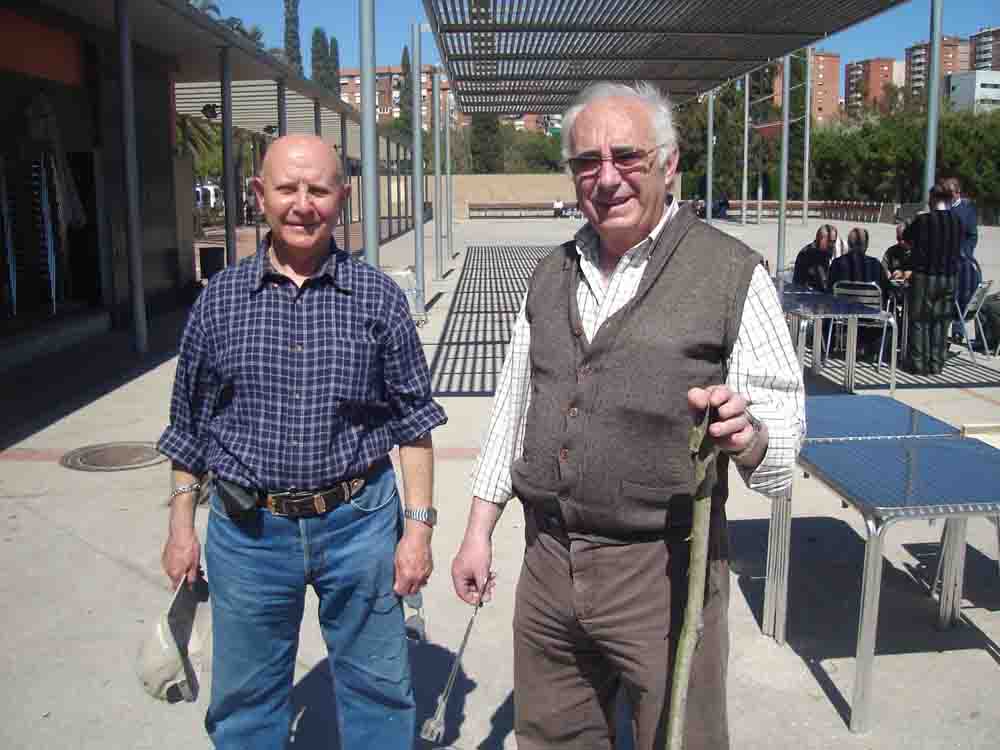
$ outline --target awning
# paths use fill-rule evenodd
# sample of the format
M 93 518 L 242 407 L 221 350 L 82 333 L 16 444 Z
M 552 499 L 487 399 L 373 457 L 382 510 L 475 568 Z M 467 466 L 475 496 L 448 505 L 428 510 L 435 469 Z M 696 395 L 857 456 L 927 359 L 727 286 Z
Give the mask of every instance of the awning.
M 659 0 L 535 0 L 423 0 L 459 109 L 465 113 L 563 113 L 579 90 L 595 80 L 652 81 L 679 100 L 695 96 L 908 0 L 688 0 L 682 2 Z

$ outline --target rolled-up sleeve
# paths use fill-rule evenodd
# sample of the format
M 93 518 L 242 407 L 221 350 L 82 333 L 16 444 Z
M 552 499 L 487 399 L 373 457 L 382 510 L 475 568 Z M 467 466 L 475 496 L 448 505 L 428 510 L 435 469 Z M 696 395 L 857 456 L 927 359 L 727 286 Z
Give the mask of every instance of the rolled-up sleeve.
M 197 299 L 190 312 L 180 344 L 170 410 L 170 422 L 160 438 L 157 446 L 159 451 L 195 475 L 202 475 L 206 470 L 206 422 L 209 417 L 216 388 L 209 360 L 210 348 L 203 321 L 205 291 Z
M 730 357 L 727 385 L 748 399 L 750 412 L 768 427 L 768 447 L 762 462 L 752 471 L 740 470 L 749 488 L 773 498 L 788 497 L 791 491 L 794 466 L 805 430 L 804 389 L 802 375 L 774 286 L 762 266 L 758 266 L 753 275 L 744 305 L 738 337 Z
M 432 397 L 430 373 L 420 340 L 409 312 L 405 297 L 401 292 L 390 316 L 384 351 L 383 370 L 385 393 L 392 411 L 391 430 L 394 442 L 399 446 L 411 443 L 447 421 L 444 410 Z

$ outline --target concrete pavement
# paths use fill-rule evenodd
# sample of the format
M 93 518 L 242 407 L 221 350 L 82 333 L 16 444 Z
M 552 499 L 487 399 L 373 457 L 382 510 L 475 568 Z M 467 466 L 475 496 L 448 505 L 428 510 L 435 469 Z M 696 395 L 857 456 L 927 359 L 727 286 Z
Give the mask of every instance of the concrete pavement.
M 0 748 L 208 748 L 202 725 L 207 689 L 196 704 L 164 705 L 145 696 L 134 674 L 135 652 L 169 598 L 158 562 L 167 519 L 165 501 L 169 483 L 166 465 L 122 473 L 80 473 L 61 468 L 56 457 L 82 445 L 113 440 L 156 440 L 165 424 L 175 362 L 169 352 L 181 318 L 153 320 L 162 343 L 151 361 L 134 363 L 112 336 L 71 356 L 18 371 L 3 395 L 5 406 L 22 426 L 8 424 L 0 448 L 0 567 L 0 598 L 5 602 L 0 669 L 6 676 L 0 717 Z M 760 634 L 769 508 L 765 499 L 746 490 L 735 475 L 729 506 L 733 540 L 729 711 L 734 748 L 956 748 L 978 750 L 995 747 L 1000 718 L 995 692 L 1000 656 L 1000 578 L 996 577 L 997 529 L 985 520 L 970 522 L 963 623 L 947 633 L 935 630 L 936 603 L 925 594 L 926 565 L 932 566 L 941 525 L 902 524 L 888 535 L 874 683 L 874 722 L 869 735 L 853 736 L 846 727 L 852 686 L 863 542 L 861 519 L 818 481 L 796 478 L 788 645 L 780 647 Z M 442 516 L 434 538 L 437 570 L 424 594 L 430 643 L 411 647 L 420 723 L 431 714 L 470 613 L 453 595 L 447 570 L 464 530 L 469 477 L 492 402 L 487 397 L 441 398 L 451 421 L 434 434 L 437 453 L 435 500 Z M 523 517 L 516 502 L 505 512 L 495 536 L 496 600 L 480 614 L 448 712 L 445 743 L 462 748 L 513 748 L 511 629 L 514 590 L 523 546 Z M 323 647 L 311 594 L 296 668 L 294 748 L 335 748 Z M 950 387 L 901 386 L 897 397 L 954 424 L 1000 422 L 1000 366 L 981 357 L 979 365 L 997 372 L 996 379 Z M 553 244 L 569 238 L 579 222 L 572 219 L 459 222 L 454 244 Z M 453 260 L 443 281 L 433 282 L 433 223 L 424 226 L 428 300 L 435 300 L 421 334 L 429 362 L 434 359 L 466 253 Z M 775 225 L 750 226 L 723 222 L 719 225 L 774 258 Z M 1000 278 L 1000 229 L 983 228 L 978 253 L 987 278 Z M 411 233 L 382 248 L 382 265 L 401 266 L 413 263 Z M 789 263 L 821 221 L 789 225 Z M 874 254 L 893 243 L 892 226 L 868 224 Z M 118 356 L 130 364 L 124 374 L 90 375 Z M 82 397 L 73 384 L 87 383 Z M 829 389 L 823 379 L 810 388 Z M 846 236 L 848 222 L 835 222 Z

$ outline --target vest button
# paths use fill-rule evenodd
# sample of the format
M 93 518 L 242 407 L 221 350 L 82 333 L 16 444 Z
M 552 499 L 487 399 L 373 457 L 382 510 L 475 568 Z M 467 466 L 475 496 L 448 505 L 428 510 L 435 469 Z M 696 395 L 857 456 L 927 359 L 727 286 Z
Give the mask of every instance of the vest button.
M 586 377 L 591 374 L 592 370 L 590 366 L 586 365 L 582 365 L 584 366 L 579 367 L 577 371 L 578 377 L 582 379 L 582 378 Z
M 564 461 L 568 460 L 569 454 L 569 450 L 566 448 L 562 448 L 559 453 L 560 460 Z
M 582 327 L 576 325 L 573 329 L 573 335 L 577 337 L 579 337 L 583 335 L 583 331 Z
M 571 418 L 576 418 L 579 414 L 579 410 L 575 407 L 571 407 L 568 412 L 568 416 Z

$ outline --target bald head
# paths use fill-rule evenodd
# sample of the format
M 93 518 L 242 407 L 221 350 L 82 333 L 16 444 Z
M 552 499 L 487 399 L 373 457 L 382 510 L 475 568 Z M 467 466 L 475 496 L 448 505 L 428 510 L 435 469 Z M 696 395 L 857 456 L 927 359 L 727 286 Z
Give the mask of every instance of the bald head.
M 343 183 L 339 160 L 330 146 L 317 136 L 305 135 L 279 137 L 268 149 L 259 176 L 252 180 L 256 196 L 271 228 L 272 245 L 279 251 L 301 256 L 317 257 L 329 252 L 330 239 L 339 217 L 342 203 L 350 191 L 350 186 Z
M 273 141 L 267 150 L 260 171 L 260 177 L 266 179 L 274 174 L 275 170 L 282 171 L 292 164 L 310 164 L 314 168 L 324 173 L 324 176 L 332 175 L 334 184 L 342 183 L 341 163 L 334 150 L 317 135 L 285 135 Z

